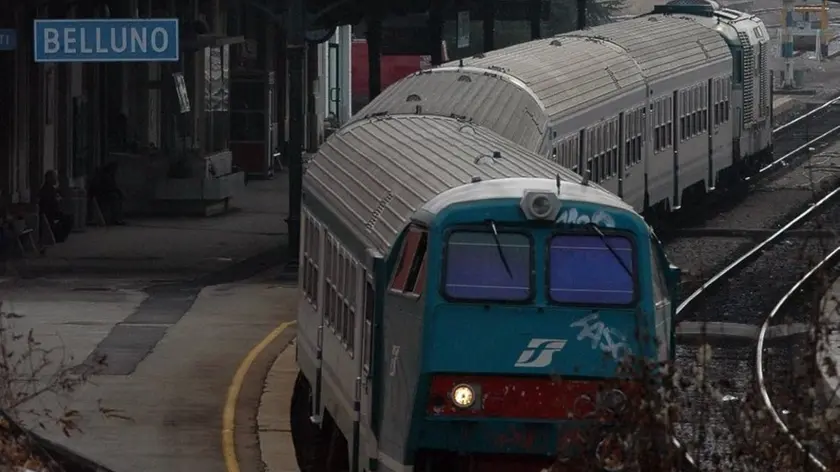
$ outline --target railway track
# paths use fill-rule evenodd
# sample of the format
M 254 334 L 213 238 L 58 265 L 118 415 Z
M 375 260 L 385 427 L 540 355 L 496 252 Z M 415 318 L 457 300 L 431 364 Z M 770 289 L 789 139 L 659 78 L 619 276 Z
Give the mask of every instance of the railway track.
M 760 330 L 755 352 L 756 378 L 759 407 L 770 414 L 768 418 L 777 432 L 776 450 L 800 464 L 809 465 L 809 469 L 825 471 L 829 470 L 830 454 L 826 454 L 824 438 L 830 433 L 821 421 L 813 421 L 825 417 L 825 408 L 818 364 L 817 342 L 823 334 L 821 297 L 837 276 L 837 265 L 840 260 L 840 245 L 822 257 L 782 296 L 767 316 Z M 817 329 L 805 331 L 783 346 L 772 346 L 772 330 L 781 331 L 779 328 L 799 324 Z M 786 359 L 789 368 L 786 376 L 788 382 L 768 382 L 764 370 L 773 371 L 773 365 L 783 365 Z
M 760 169 L 758 176 L 763 178 L 782 168 L 794 165 L 808 157 L 810 147 L 817 150 L 826 143 L 826 138 L 838 133 L 840 129 L 840 95 L 820 105 L 813 105 L 811 109 L 800 116 L 778 127 L 773 130 L 774 144 L 774 160 Z M 753 176 L 750 180 L 755 181 L 757 177 Z
M 840 189 L 835 189 L 766 239 L 755 246 L 710 279 L 685 299 L 678 308 L 678 337 L 681 342 L 677 350 L 677 364 L 683 375 L 693 376 L 695 384 L 682 397 L 681 411 L 690 413 L 677 426 L 678 436 L 701 469 L 741 471 L 750 466 L 743 462 L 752 456 L 743 454 L 740 435 L 753 433 L 743 431 L 736 412 L 752 401 L 756 371 L 755 355 L 759 329 L 776 298 L 774 294 L 783 293 L 796 284 L 799 274 L 808 271 L 810 257 L 825 250 L 826 246 L 836 246 L 837 238 L 820 231 L 820 237 L 792 242 L 785 237 L 795 229 L 815 230 L 827 225 L 835 226 L 840 220 Z M 767 385 L 785 380 L 789 369 L 789 355 L 776 356 L 780 362 L 765 364 L 763 382 Z M 787 349 L 795 349 L 798 345 L 793 343 Z

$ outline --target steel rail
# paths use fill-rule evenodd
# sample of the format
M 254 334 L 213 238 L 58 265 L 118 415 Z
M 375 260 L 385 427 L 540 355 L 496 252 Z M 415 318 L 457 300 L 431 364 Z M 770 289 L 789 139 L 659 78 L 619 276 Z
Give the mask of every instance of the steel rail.
M 827 471 L 828 467 L 804 447 L 801 441 L 792 433 L 773 405 L 764 382 L 763 359 L 763 350 L 766 334 L 771 322 L 796 292 L 816 274 L 828 264 L 833 263 L 840 253 L 840 247 L 837 247 L 817 264 L 798 281 L 784 294 L 766 318 L 759 332 L 756 348 L 756 379 L 764 406 L 768 411 L 779 428 L 799 451 L 806 454 L 812 465 L 823 471 Z
M 778 127 L 772 131 L 774 135 L 799 122 L 809 117 L 814 114 L 840 102 L 840 95 L 830 100 L 816 108 Z
M 840 193 L 840 187 L 838 187 L 804 211 L 766 239 L 755 246 L 712 277 L 685 299 L 677 308 L 677 320 L 682 312 L 709 289 L 717 284 L 735 270 L 759 256 L 764 249 L 786 234 L 786 232 L 802 223 L 814 212 L 819 209 L 826 203 L 836 198 Z
M 825 196 L 773 234 L 709 279 L 701 287 L 696 290 L 678 306 L 674 322 L 678 324 L 680 316 L 693 302 L 697 300 L 710 288 L 714 286 L 724 279 L 737 269 L 761 255 L 762 251 L 782 237 L 789 230 L 803 223 L 814 212 L 830 201 L 840 195 L 840 187 Z M 684 459 L 693 469 L 699 470 L 698 464 L 689 452 L 684 452 Z M 674 436 L 673 443 L 678 450 L 687 451 L 679 440 Z
M 840 131 L 840 124 L 830 130 L 802 145 L 790 152 L 761 168 L 756 175 L 759 175 L 784 162 L 799 154 L 814 144 Z M 749 181 L 752 178 L 748 176 L 745 180 Z

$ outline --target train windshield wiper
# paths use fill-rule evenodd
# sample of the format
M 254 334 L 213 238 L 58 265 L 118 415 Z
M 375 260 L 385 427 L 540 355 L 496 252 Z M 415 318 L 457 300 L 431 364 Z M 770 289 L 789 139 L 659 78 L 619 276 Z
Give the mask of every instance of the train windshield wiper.
M 487 223 L 490 225 L 498 253 L 501 260 L 507 273 L 512 280 L 513 275 L 507 260 L 504 254 L 495 223 L 493 220 L 487 220 Z
M 591 222 L 586 224 L 589 228 L 593 230 L 600 238 L 605 247 L 607 248 L 622 267 L 630 278 L 633 279 L 633 274 L 632 272 L 625 263 L 620 257 L 614 248 L 610 245 L 601 229 L 595 223 L 591 223 Z

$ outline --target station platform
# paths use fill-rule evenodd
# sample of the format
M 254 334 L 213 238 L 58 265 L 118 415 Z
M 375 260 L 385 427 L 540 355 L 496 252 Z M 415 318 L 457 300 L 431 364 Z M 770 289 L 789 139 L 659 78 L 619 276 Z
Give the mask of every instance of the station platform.
M 821 301 L 822 315 L 817 345 L 818 367 L 821 381 L 823 385 L 823 391 L 829 404 L 835 407 L 840 406 L 840 279 L 837 279 L 826 293 Z
M 260 450 L 254 425 L 266 372 L 292 334 L 279 336 L 262 354 L 251 359 L 248 374 L 240 379 L 235 375 L 253 347 L 280 324 L 295 319 L 297 290 L 280 285 L 278 265 L 286 258 L 287 185 L 283 174 L 269 181 L 251 181 L 234 204 L 239 210 L 211 218 L 128 219 L 128 226 L 94 228 L 72 234 L 66 242 L 48 249 L 45 255 L 10 261 L 5 274 L 0 273 L 0 306 L 3 312 L 16 314 L 14 318 L 3 317 L 13 332 L 27 334 L 30 330 L 42 349 L 51 350 L 45 369 L 21 374 L 45 386 L 55 373 L 75 373 L 104 356 L 105 364 L 96 368 L 89 382 L 70 392 L 44 392 L 16 413 L 24 425 L 115 472 L 190 471 L 227 472 L 226 456 L 219 451 L 225 411 L 234 413 L 236 444 L 242 470 L 259 470 Z M 77 410 L 79 430 L 66 437 L 53 420 L 27 412 L 30 406 L 35 412 Z M 102 407 L 128 419 L 105 417 Z M 230 394 L 237 381 L 236 395 Z

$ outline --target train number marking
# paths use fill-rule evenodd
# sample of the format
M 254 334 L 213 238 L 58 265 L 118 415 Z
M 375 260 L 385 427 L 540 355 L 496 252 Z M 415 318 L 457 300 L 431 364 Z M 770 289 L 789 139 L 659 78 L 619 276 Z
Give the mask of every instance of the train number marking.
M 561 212 L 557 220 L 558 223 L 572 224 L 585 225 L 583 224 L 593 223 L 599 226 L 607 228 L 613 228 L 616 226 L 615 221 L 612 216 L 602 210 L 598 210 L 590 215 L 580 211 L 575 208 L 567 208 Z
M 624 341 L 626 338 L 620 331 L 612 329 L 606 326 L 604 322 L 600 320 L 598 313 L 593 313 L 572 323 L 569 327 L 576 328 L 581 328 L 576 340 L 580 341 L 587 339 L 591 340 L 591 345 L 592 349 L 599 349 L 608 354 L 616 361 L 620 361 L 622 356 L 622 351 L 624 351 L 629 355 L 631 351 Z
M 400 345 L 392 345 L 389 376 L 394 377 L 392 376 L 396 376 L 397 366 L 400 350 Z
M 514 367 L 525 368 L 539 368 L 548 366 L 552 363 L 554 352 L 560 352 L 565 346 L 568 340 L 556 339 L 551 339 L 535 338 L 530 340 L 526 349 L 522 351 Z

